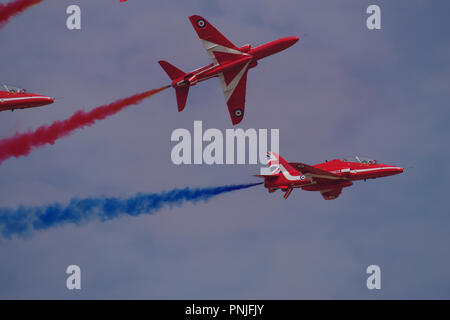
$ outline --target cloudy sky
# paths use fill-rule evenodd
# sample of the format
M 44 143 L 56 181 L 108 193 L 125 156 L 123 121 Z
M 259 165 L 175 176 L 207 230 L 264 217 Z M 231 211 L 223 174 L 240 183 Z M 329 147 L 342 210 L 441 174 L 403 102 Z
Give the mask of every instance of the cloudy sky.
M 358 298 L 367 299 L 450 298 L 450 213 L 449 196 L 450 162 L 449 133 L 450 29 L 448 1 L 311 1 L 279 1 L 259 0 L 237 1 L 130 1 L 107 0 L 85 1 L 47 0 L 10 21 L 0 32 L 1 82 L 24 87 L 30 91 L 54 96 L 58 100 L 49 107 L 0 113 L 0 138 L 66 118 L 81 107 L 87 110 L 123 97 L 167 84 L 169 79 L 156 62 L 163 58 L 188 71 L 210 62 L 187 17 L 195 13 L 204 16 L 237 45 L 257 45 L 285 36 L 298 36 L 302 39 L 290 49 L 264 60 L 248 74 L 246 116 L 240 128 L 280 128 L 280 153 L 288 160 L 314 164 L 329 159 L 356 154 L 376 158 L 379 162 L 407 167 L 402 175 L 358 183 L 346 189 L 336 201 L 324 201 L 318 192 L 295 191 L 286 202 L 280 192 L 269 194 L 262 186 L 223 195 L 208 202 L 164 209 L 153 215 L 121 218 L 107 222 L 90 222 L 80 226 L 68 225 L 9 239 L 0 238 L 0 299 L 27 298 L 249 299 Z M 193 120 L 203 120 L 203 128 L 232 128 L 219 80 L 213 79 L 192 88 L 185 111 L 178 113 L 172 88 L 99 123 L 32 153 L 27 157 L 9 159 L 0 166 L 0 206 L 13 208 L 58 202 L 67 203 L 72 197 L 127 196 L 140 192 L 156 192 L 184 186 L 199 187 L 256 181 L 251 175 L 259 172 L 258 165 L 174 166 L 170 159 L 172 131 L 178 128 L 193 130 Z M 80 265 L 82 273 L 82 291 L 68 291 L 65 286 L 67 265 Z M 66 30 L 67 5 L 78 3 L 82 11 L 82 30 Z M 381 6 L 382 29 L 373 31 L 366 29 L 366 9 L 371 3 Z M 366 267 L 373 264 L 380 265 L 382 290 L 366 289 Z

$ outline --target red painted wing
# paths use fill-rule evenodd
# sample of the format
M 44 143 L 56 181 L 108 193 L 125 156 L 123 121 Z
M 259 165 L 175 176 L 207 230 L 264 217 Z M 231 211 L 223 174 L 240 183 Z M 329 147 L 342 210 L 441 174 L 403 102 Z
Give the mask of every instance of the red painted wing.
M 201 16 L 195 15 L 189 17 L 189 18 L 195 30 L 202 42 L 211 59 L 216 65 L 247 58 L 249 61 L 245 64 L 224 72 L 219 75 L 221 81 L 222 87 L 233 125 L 240 123 L 244 115 L 246 90 L 246 85 L 248 66 L 251 60 L 249 54 L 242 52 L 216 29 L 211 23 Z
M 297 170 L 307 177 L 308 179 L 317 181 L 318 182 L 326 182 L 332 180 L 332 181 L 341 180 L 347 180 L 347 179 L 343 177 L 327 171 L 311 166 L 303 163 L 299 163 L 295 162 L 296 163 L 288 163 L 292 166 Z
M 214 64 L 222 64 L 226 62 L 234 61 L 240 59 L 245 56 L 250 56 L 246 53 L 242 52 L 230 41 L 224 36 L 210 23 L 206 19 L 198 15 L 194 15 L 189 18 L 197 34 L 201 40 L 207 52 Z
M 219 76 L 221 81 L 224 94 L 225 98 L 233 125 L 235 125 L 241 122 L 244 116 L 245 105 L 246 91 L 246 87 L 248 68 L 248 63 L 242 67 L 238 69 L 225 72 Z
M 193 26 L 200 39 L 205 40 L 209 42 L 232 49 L 238 50 L 239 49 L 224 36 L 210 23 L 204 18 L 198 15 L 193 15 L 189 17 L 189 19 Z

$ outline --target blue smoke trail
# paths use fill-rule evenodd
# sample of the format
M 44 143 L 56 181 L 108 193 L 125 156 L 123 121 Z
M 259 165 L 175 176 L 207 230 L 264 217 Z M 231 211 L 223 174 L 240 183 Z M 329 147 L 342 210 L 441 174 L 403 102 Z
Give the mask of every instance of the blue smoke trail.
M 43 230 L 68 223 L 72 223 L 78 225 L 82 222 L 98 219 L 102 221 L 110 220 L 123 215 L 137 216 L 143 214 L 152 214 L 166 206 L 181 205 L 185 202 L 191 202 L 195 203 L 201 200 L 206 201 L 218 195 L 225 193 L 248 188 L 262 183 L 254 183 L 252 184 L 230 185 L 224 186 L 192 189 L 188 188 L 165 191 L 160 193 L 140 194 L 126 199 L 114 197 L 106 197 L 79 199 L 74 198 L 65 206 L 59 203 L 38 207 L 28 207 L 20 206 L 16 209 L 4 208 L 0 208 L 0 232 L 5 238 L 10 238 L 14 235 L 24 235 L 34 230 Z

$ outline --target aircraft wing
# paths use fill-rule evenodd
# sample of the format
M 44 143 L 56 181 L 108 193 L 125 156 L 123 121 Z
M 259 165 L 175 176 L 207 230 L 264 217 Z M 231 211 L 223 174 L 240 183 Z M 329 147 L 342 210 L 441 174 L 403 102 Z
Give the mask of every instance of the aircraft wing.
M 246 87 L 248 68 L 249 62 L 246 64 L 231 70 L 221 73 L 219 76 L 224 94 L 225 99 L 229 110 L 230 116 L 232 120 L 233 125 L 240 123 L 243 119 L 245 107 Z
M 189 17 L 189 19 L 195 30 L 198 36 L 201 40 L 212 61 L 216 64 L 221 64 L 226 61 L 231 61 L 239 59 L 249 55 L 241 51 L 223 35 L 211 24 L 204 18 L 198 15 L 194 15 Z
M 288 163 L 300 172 L 309 179 L 311 180 L 315 180 L 318 182 L 325 182 L 331 180 L 335 181 L 338 180 L 347 180 L 346 178 L 335 174 L 315 167 L 302 163 Z
M 245 106 L 246 87 L 248 67 L 251 59 L 249 59 L 250 55 L 241 51 L 215 28 L 215 27 L 204 18 L 197 15 L 189 16 L 190 21 L 214 64 L 219 65 L 228 62 L 247 58 L 249 61 L 237 67 L 219 74 L 219 78 L 221 82 L 222 87 L 233 125 L 240 123 L 243 119 Z
M 320 191 L 320 192 L 322 196 L 325 200 L 332 200 L 337 198 L 342 192 L 342 187 L 336 187 L 338 188 L 327 189 L 329 190 L 324 190 Z

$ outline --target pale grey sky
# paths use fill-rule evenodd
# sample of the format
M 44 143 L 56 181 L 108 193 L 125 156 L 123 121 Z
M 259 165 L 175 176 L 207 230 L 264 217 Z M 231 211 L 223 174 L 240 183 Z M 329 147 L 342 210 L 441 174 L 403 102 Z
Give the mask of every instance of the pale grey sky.
M 402 175 L 354 184 L 335 201 L 324 201 L 318 192 L 295 191 L 286 202 L 280 193 L 269 194 L 261 187 L 230 193 L 204 203 L 162 210 L 156 214 L 54 228 L 11 240 L 0 238 L 0 298 L 167 298 L 184 299 L 249 298 L 288 299 L 311 298 L 450 298 L 450 250 L 448 183 L 450 178 L 448 138 L 449 134 L 450 26 L 446 15 L 450 8 L 447 1 L 240 1 L 110 1 L 75 1 L 82 8 L 82 31 L 66 30 L 66 7 L 74 1 L 47 0 L 15 18 L 0 31 L 1 81 L 58 98 L 55 104 L 42 108 L 0 113 L 0 138 L 66 118 L 81 107 L 89 109 L 129 95 L 169 83 L 156 61 L 164 59 L 187 71 L 210 62 L 187 17 L 195 13 L 204 16 L 237 45 L 257 45 L 285 36 L 301 36 L 301 40 L 291 48 L 263 61 L 248 73 L 246 116 L 240 128 L 280 128 L 280 153 L 288 160 L 313 164 L 337 157 L 358 154 L 375 158 L 381 162 L 408 167 Z M 174 166 L 170 160 L 170 133 L 177 128 L 193 129 L 193 120 L 202 120 L 204 128 L 232 128 L 219 81 L 213 79 L 192 88 L 185 111 L 178 113 L 172 88 L 142 103 L 22 158 L 6 160 L 0 167 L 0 206 L 14 208 L 20 205 L 43 205 L 54 202 L 67 203 L 72 197 L 123 196 L 189 186 L 194 187 L 253 182 L 260 166 Z M 82 290 L 76 293 L 65 288 L 66 268 L 71 263 L 82 267 Z M 382 272 L 382 291 L 370 291 L 365 287 L 367 265 L 378 264 Z M 367 5 L 379 4 L 382 11 L 382 30 L 370 31 L 365 26 Z

